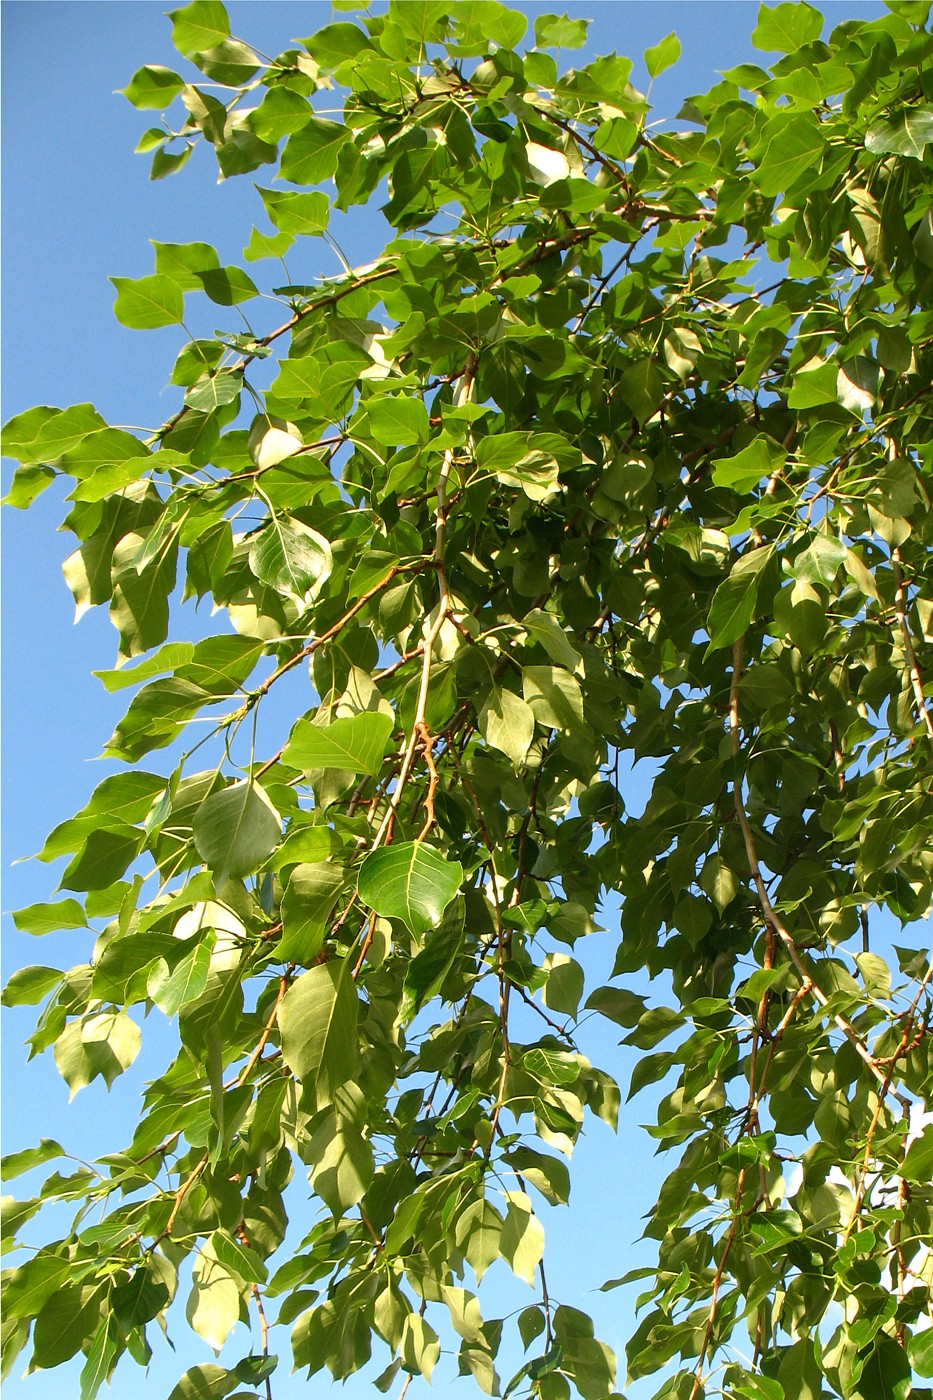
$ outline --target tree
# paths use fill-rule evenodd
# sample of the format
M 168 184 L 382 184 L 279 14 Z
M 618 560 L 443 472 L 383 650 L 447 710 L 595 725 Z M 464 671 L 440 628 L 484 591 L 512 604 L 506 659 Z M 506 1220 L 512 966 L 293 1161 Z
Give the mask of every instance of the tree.
M 584 42 L 585 20 L 539 15 L 525 51 L 526 17 L 490 0 L 390 3 L 386 15 L 336 22 L 270 62 L 233 36 L 222 4 L 197 0 L 172 14 L 174 45 L 204 78 L 143 66 L 125 91 L 140 110 L 186 109 L 141 137 L 156 179 L 180 169 L 197 141 L 212 145 L 223 178 L 276 166 L 289 188 L 259 187 L 272 233 L 252 232 L 243 269 L 200 242 L 157 246 L 153 276 L 115 280 L 117 320 L 138 329 L 182 325 L 185 299 L 206 297 L 226 329 L 183 345 L 171 373 L 179 408 L 149 439 L 106 423 L 90 405 L 32 409 L 6 425 L 3 450 L 20 462 L 8 500 L 24 508 L 59 474 L 73 479 L 66 577 L 80 609 L 108 604 L 120 643 L 107 688 L 138 686 L 106 749 L 127 765 L 49 837 L 44 856 L 68 856 L 59 899 L 17 913 L 22 931 L 85 930 L 87 961 L 64 973 L 38 966 L 12 975 L 4 1004 L 43 1003 L 31 1051 L 50 1049 L 72 1092 L 132 1064 L 150 1007 L 178 1028 L 174 1054 L 148 1088 L 132 1142 L 73 1172 L 52 1140 L 4 1161 L 5 1175 L 52 1168 L 38 1197 L 9 1206 L 9 1235 L 48 1205 L 77 1207 L 73 1225 L 6 1274 L 5 1364 L 32 1340 L 32 1365 L 50 1368 L 83 1351 L 82 1400 L 91 1400 L 124 1353 L 147 1363 L 147 1324 L 186 1309 L 191 1327 L 214 1348 L 253 1310 L 261 1348 L 236 1365 L 189 1369 L 174 1400 L 272 1390 L 267 1321 L 274 1298 L 298 1368 L 344 1378 L 381 1353 L 383 1390 L 397 1373 L 430 1378 L 443 1338 L 457 1337 L 459 1371 L 497 1395 L 496 1356 L 514 1321 L 484 1320 L 472 1286 L 498 1258 L 538 1291 L 513 1324 L 529 1358 L 500 1391 L 599 1400 L 616 1392 L 616 1361 L 585 1313 L 549 1294 L 539 1202 L 567 1202 L 570 1152 L 588 1113 L 616 1124 L 620 1089 L 586 1057 L 588 1023 L 607 1017 L 641 1053 L 630 1091 L 661 1085 L 655 1139 L 674 1158 L 647 1228 L 658 1246 L 626 1357 L 632 1381 L 659 1373 L 660 1397 L 922 1396 L 915 1379 L 932 1374 L 930 959 L 926 930 L 886 939 L 884 913 L 905 927 L 928 916 L 933 891 L 930 540 L 933 251 L 929 4 L 892 0 L 882 19 L 843 21 L 824 43 L 822 16 L 803 2 L 762 8 L 752 42 L 775 63 L 734 70 L 664 130 L 614 54 L 565 71 L 554 56 Z M 369 266 L 296 286 L 285 261 L 296 241 L 327 237 L 328 214 L 379 200 L 394 237 Z M 168 639 L 176 582 L 227 613 L 231 627 L 196 642 Z M 610 895 L 622 900 L 611 984 L 586 988 L 587 938 Z M 284 677 L 305 677 L 293 726 L 266 746 L 260 724 Z M 289 1225 L 284 1194 L 306 1170 L 320 1214 Z M 652 779 L 644 811 L 626 812 L 625 787 L 635 767 Z M 673 34 L 645 56 L 653 76 L 679 56 Z M 269 288 L 281 314 L 264 329 Z

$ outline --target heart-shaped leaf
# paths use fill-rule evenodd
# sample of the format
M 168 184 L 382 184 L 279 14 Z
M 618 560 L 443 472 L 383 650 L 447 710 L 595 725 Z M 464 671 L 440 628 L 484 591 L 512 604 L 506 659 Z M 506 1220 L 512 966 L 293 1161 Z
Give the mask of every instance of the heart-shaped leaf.
M 446 860 L 437 851 L 418 842 L 408 842 L 370 853 L 362 863 L 358 881 L 358 892 L 362 901 L 379 914 L 391 918 L 399 918 L 414 934 L 421 934 L 438 925 L 446 908 L 457 894 L 464 876 L 460 862 Z
M 315 597 L 332 571 L 333 559 L 329 542 L 314 529 L 291 517 L 273 516 L 252 544 L 249 555 L 250 567 L 260 581 L 278 592 L 299 598 Z
M 193 821 L 194 842 L 199 855 L 217 876 L 243 876 L 255 871 L 276 846 L 281 836 L 281 818 L 260 786 L 254 783 L 241 782 L 233 784 L 207 797 L 198 809 Z
M 283 764 L 306 771 L 317 769 L 332 768 L 364 775 L 376 775 L 381 771 L 383 757 L 395 722 L 389 715 L 374 711 L 341 718 L 325 726 L 301 720 L 296 723 L 282 757 Z

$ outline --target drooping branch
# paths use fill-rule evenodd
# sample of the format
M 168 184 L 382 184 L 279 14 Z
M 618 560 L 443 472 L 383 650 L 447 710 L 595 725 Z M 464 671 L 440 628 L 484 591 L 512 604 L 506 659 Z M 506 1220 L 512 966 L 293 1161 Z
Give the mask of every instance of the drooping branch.
M 741 754 L 741 734 L 738 695 L 743 662 L 743 640 L 739 639 L 733 646 L 733 661 L 729 708 L 729 722 L 732 755 L 736 766 L 733 797 L 736 815 L 742 834 L 751 876 L 766 925 L 770 926 L 780 938 L 801 981 L 810 982 L 812 995 L 822 1008 L 828 1007 L 830 999 L 812 979 L 804 963 L 793 937 L 772 904 L 758 859 L 756 842 L 745 808 L 739 766 Z M 833 1021 L 846 1037 L 878 1083 L 884 1085 L 887 1077 L 849 1020 L 840 1013 L 830 1011 Z M 897 1089 L 892 1089 L 893 1095 L 903 1107 L 909 1109 L 910 1100 Z

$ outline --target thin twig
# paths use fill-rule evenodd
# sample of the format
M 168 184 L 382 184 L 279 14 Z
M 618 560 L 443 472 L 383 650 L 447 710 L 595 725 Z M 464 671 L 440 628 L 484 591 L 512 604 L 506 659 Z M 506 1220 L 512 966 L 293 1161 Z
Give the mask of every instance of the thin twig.
M 756 843 L 746 811 L 742 794 L 742 780 L 736 772 L 733 795 L 736 815 L 742 833 L 751 877 L 754 884 L 765 921 L 779 936 L 800 978 L 812 982 L 811 991 L 815 1000 L 825 1009 L 831 1000 L 810 977 L 794 940 L 772 903 L 759 864 Z M 738 694 L 743 655 L 743 640 L 739 639 L 733 646 L 733 670 L 731 683 L 729 712 L 732 754 L 737 766 L 741 751 Z M 886 1075 L 879 1067 L 863 1041 L 849 1021 L 839 1013 L 830 1013 L 835 1024 L 844 1034 L 880 1085 L 886 1084 Z M 910 1101 L 895 1088 L 893 1094 L 901 1104 L 909 1109 Z

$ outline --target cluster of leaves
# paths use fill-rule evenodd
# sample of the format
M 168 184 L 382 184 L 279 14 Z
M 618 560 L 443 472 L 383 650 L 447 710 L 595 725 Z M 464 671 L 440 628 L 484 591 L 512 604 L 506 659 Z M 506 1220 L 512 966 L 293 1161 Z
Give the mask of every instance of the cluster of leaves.
M 663 1371 L 660 1396 L 904 1398 L 933 1365 L 930 1324 L 933 1128 L 917 1126 L 932 1085 L 929 953 L 908 943 L 886 959 L 869 945 L 877 909 L 924 919 L 933 898 L 931 500 L 933 477 L 933 44 L 925 1 L 891 0 L 884 18 L 845 20 L 823 41 L 823 18 L 804 2 L 762 9 L 752 42 L 773 65 L 737 67 L 663 129 L 614 54 L 560 73 L 552 50 L 581 46 L 585 21 L 540 15 L 524 53 L 525 17 L 492 0 L 392 0 L 383 16 L 335 22 L 269 64 L 232 36 L 222 4 L 199 0 L 172 14 L 175 45 L 208 82 L 142 67 L 125 91 L 137 108 L 187 110 L 141 138 L 159 178 L 207 142 L 225 177 L 274 165 L 288 188 L 259 188 L 272 233 L 253 230 L 241 267 L 223 266 L 208 244 L 156 245 L 153 276 L 115 280 L 117 319 L 130 328 L 176 326 L 191 295 L 258 323 L 183 345 L 170 378 L 184 393 L 177 413 L 148 439 L 105 423 L 90 405 L 29 410 L 6 427 L 3 450 L 20 461 L 9 500 L 24 507 L 58 474 L 72 478 L 67 579 L 80 610 L 107 604 L 121 642 L 108 689 L 138 686 L 105 751 L 129 764 L 51 834 L 40 858 L 68 857 L 59 900 L 20 911 L 20 930 L 93 929 L 88 963 L 15 973 L 5 1004 L 44 1002 L 30 1050 L 50 1048 L 72 1091 L 125 1070 L 140 1049 L 139 1010 L 177 1017 L 178 1053 L 149 1086 L 132 1142 L 92 1165 L 49 1175 L 36 1197 L 10 1206 L 11 1232 L 51 1203 L 77 1202 L 74 1225 L 7 1275 L 6 1364 L 30 1339 L 37 1368 L 83 1353 L 82 1400 L 91 1400 L 124 1351 L 147 1362 L 146 1324 L 169 1314 L 183 1265 L 190 1267 L 189 1322 L 214 1348 L 256 1307 L 263 1349 L 232 1368 L 197 1366 L 175 1388 L 176 1400 L 272 1385 L 265 1310 L 276 1297 L 297 1367 L 346 1378 L 383 1345 L 387 1371 L 430 1377 L 447 1323 L 459 1337 L 458 1369 L 495 1396 L 502 1320 L 484 1320 L 469 1284 L 501 1258 L 541 1296 L 516 1317 L 530 1359 L 503 1389 L 556 1400 L 614 1395 L 617 1363 L 586 1315 L 549 1297 L 537 1200 L 567 1202 L 570 1153 L 588 1113 L 616 1123 L 620 1090 L 581 1050 L 592 1012 L 614 1021 L 642 1054 L 630 1089 L 665 1081 L 654 1138 L 676 1158 L 647 1227 L 658 1248 L 627 1357 L 631 1379 Z M 310 285 L 272 285 L 284 309 L 273 330 L 261 326 L 278 259 L 327 235 L 328 214 L 378 199 L 394 237 L 368 267 Z M 583 942 L 612 891 L 622 898 L 613 984 L 585 990 Z M 256 721 L 273 686 L 302 668 L 305 707 L 275 752 L 258 751 Z M 233 629 L 194 643 L 166 640 L 177 580 L 227 615 Z M 307 1173 L 321 1214 L 299 1243 L 289 1236 L 284 1193 L 296 1170 Z M 648 805 L 627 815 L 623 791 L 633 759 L 653 772 Z M 66 1156 L 49 1140 L 5 1163 L 9 1177 Z M 198 737 L 168 775 L 137 765 L 191 733 Z M 678 56 L 673 35 L 645 56 L 652 77 Z M 671 1007 L 647 1003 L 643 973 L 670 990 Z M 212 741 L 214 767 L 193 760 Z

